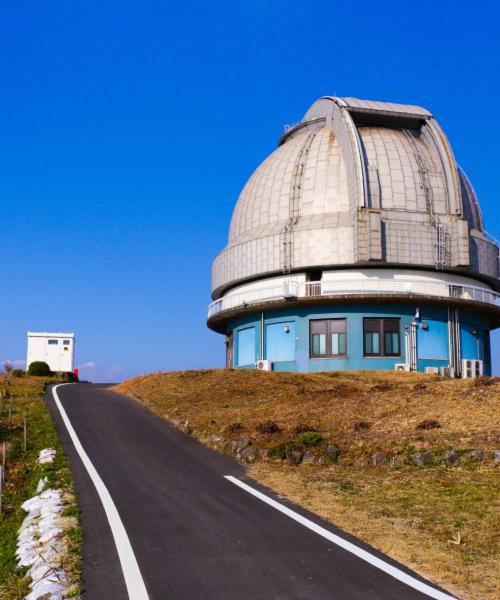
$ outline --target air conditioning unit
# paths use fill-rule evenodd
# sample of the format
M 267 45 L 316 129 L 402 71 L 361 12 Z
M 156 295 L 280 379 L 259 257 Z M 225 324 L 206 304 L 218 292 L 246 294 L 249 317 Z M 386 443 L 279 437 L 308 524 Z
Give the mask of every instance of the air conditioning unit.
M 394 369 L 395 371 L 408 372 L 410 371 L 410 365 L 406 363 L 397 363 L 394 365 Z
M 481 360 L 462 359 L 462 378 L 472 378 L 481 377 L 483 374 L 483 361 Z
M 283 282 L 283 298 L 286 300 L 293 300 L 297 299 L 298 295 L 298 282 L 294 280 L 287 280 Z
M 439 374 L 444 377 L 453 378 L 455 377 L 455 371 L 454 367 L 450 366 L 446 366 L 448 367 L 439 367 Z
M 255 364 L 256 369 L 258 370 L 267 371 L 271 371 L 272 369 L 272 362 L 269 360 L 257 360 Z
M 437 367 L 427 366 L 429 367 L 425 367 L 425 373 L 428 374 L 438 375 L 439 373 L 439 368 Z

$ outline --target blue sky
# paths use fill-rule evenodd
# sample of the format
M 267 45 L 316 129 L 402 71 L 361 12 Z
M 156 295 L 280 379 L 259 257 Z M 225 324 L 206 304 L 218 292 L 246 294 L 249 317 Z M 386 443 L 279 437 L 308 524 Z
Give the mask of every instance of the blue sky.
M 478 193 L 489 232 L 500 239 L 497 196 L 500 82 L 499 4 L 495 1 L 470 2 L 266 1 L 211 2 L 74 0 L 37 2 L 0 2 L 1 131 L 0 162 L 1 249 L 3 282 L 0 360 L 24 360 L 27 330 L 69 330 L 77 333 L 77 363 L 85 376 L 97 380 L 117 380 L 140 373 L 162 370 L 223 366 L 223 338 L 205 328 L 205 318 L 209 295 L 211 259 L 225 244 L 230 217 L 237 195 L 254 168 L 273 150 L 285 123 L 297 121 L 318 96 L 329 94 L 421 104 L 434 112 L 450 139 L 458 161 L 468 173 Z M 493 335 L 494 369 L 500 374 L 500 333 Z

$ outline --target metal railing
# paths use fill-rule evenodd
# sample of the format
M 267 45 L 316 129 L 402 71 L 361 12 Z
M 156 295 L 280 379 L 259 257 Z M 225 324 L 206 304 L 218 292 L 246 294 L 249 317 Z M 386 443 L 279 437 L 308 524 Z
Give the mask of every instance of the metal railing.
M 297 122 L 286 124 L 283 127 L 283 132 L 285 133 L 301 124 L 301 121 L 297 121 Z
M 348 296 L 392 296 L 399 297 L 420 295 L 430 297 L 460 299 L 489 304 L 500 308 L 500 294 L 480 287 L 440 282 L 403 281 L 399 280 L 356 280 L 309 282 L 286 281 L 279 285 L 251 290 L 230 294 L 210 304 L 208 310 L 208 318 L 221 312 L 251 305 L 280 300 L 286 301 L 301 298 Z

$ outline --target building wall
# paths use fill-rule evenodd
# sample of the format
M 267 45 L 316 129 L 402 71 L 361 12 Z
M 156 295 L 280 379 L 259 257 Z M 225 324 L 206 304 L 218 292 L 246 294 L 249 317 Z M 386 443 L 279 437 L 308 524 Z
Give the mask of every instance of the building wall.
M 307 372 L 333 370 L 393 370 L 395 363 L 406 363 L 405 346 L 405 332 L 410 329 L 417 307 L 409 304 L 395 303 L 391 304 L 356 304 L 335 305 L 330 309 L 323 307 L 312 307 L 289 310 L 271 311 L 264 313 L 263 352 L 261 352 L 261 314 L 250 315 L 233 322 L 230 328 L 234 333 L 235 367 L 252 367 L 256 359 L 263 358 L 273 361 L 273 370 Z M 417 369 L 424 372 L 426 366 L 445 366 L 449 365 L 448 311 L 446 307 L 425 307 L 420 307 L 417 331 Z M 311 319 L 324 319 L 345 318 L 347 329 L 347 358 L 311 358 L 309 348 L 309 324 Z M 396 357 L 364 357 L 363 352 L 363 317 L 400 318 L 400 355 Z M 462 358 L 483 360 L 485 373 L 491 373 L 491 363 L 489 352 L 489 325 L 487 320 L 476 313 L 460 311 Z M 244 363 L 238 359 L 241 355 L 245 357 Z
M 42 361 L 47 363 L 52 371 L 57 372 L 72 372 L 73 368 L 75 339 L 73 334 L 64 334 L 36 333 L 30 332 L 28 335 L 27 368 L 33 362 L 38 361 Z

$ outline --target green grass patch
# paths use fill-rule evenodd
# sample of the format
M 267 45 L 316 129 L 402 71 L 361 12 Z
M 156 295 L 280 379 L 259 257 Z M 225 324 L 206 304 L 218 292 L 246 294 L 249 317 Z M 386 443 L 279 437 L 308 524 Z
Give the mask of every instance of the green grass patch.
M 0 413 L 0 450 L 5 442 L 7 447 L 6 476 L 3 493 L 0 523 L 0 600 L 19 600 L 25 597 L 29 590 L 24 575 L 27 569 L 17 569 L 15 555 L 18 530 L 26 514 L 20 507 L 23 502 L 34 495 L 40 478 L 47 477 L 49 487 L 61 489 L 64 495 L 74 497 L 70 467 L 59 441 L 55 427 L 44 401 L 45 385 L 58 380 L 52 378 L 26 377 L 12 379 L 7 387 L 1 390 L 4 397 Z M 73 559 L 65 566 L 74 581 L 79 582 L 79 572 L 80 538 L 79 527 L 75 527 L 79 534 L 69 541 Z M 40 450 L 47 447 L 52 447 L 57 451 L 53 464 L 39 465 L 37 460 Z M 24 450 L 24 415 L 27 421 L 27 448 Z M 78 511 L 71 503 L 66 510 L 71 512 L 68 516 L 78 516 Z M 12 414 L 9 425 L 8 411 L 12 396 Z
M 271 458 L 282 460 L 286 459 L 293 451 L 301 449 L 301 445 L 295 442 L 281 442 L 270 447 L 268 451 L 268 456 Z
M 305 446 L 315 446 L 319 444 L 323 441 L 323 437 L 318 432 L 312 431 L 307 431 L 300 435 L 299 440 L 298 438 L 299 443 Z

